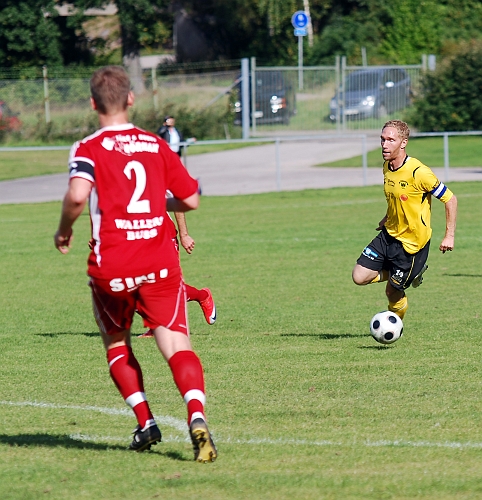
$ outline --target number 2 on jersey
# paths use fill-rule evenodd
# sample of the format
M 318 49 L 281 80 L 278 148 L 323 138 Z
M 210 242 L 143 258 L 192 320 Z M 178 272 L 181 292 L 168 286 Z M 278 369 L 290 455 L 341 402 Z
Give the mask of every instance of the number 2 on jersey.
M 130 181 L 132 178 L 132 171 L 134 171 L 136 184 L 133 194 L 127 208 L 127 213 L 150 213 L 150 200 L 140 200 L 140 199 L 144 192 L 146 185 L 146 174 L 144 166 L 139 161 L 129 161 L 124 169 L 124 173 Z

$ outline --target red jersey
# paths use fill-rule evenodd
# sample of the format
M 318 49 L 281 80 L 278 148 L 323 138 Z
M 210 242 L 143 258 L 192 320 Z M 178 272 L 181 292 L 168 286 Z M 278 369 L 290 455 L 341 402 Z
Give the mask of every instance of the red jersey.
M 92 234 L 95 244 L 88 260 L 88 274 L 94 278 L 120 280 L 130 288 L 133 281 L 139 284 L 159 276 L 159 272 L 179 265 L 179 260 L 172 241 L 172 224 L 166 211 L 166 190 L 170 190 L 176 198 L 184 199 L 194 194 L 198 188 L 198 182 L 190 176 L 178 157 L 162 139 L 131 124 L 125 124 L 103 128 L 73 145 L 69 157 L 70 178 L 81 177 L 93 183 L 89 204 L 92 227 Z

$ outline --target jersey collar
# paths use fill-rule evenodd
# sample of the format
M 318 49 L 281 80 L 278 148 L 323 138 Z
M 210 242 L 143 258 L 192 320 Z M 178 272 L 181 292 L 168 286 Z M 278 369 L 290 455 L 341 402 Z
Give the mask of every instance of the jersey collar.
M 408 160 L 410 157 L 407 155 L 406 155 L 404 160 L 402 164 L 401 164 L 399 168 L 395 169 L 393 169 L 390 162 L 388 162 L 388 167 L 390 171 L 394 172 L 402 168 Z

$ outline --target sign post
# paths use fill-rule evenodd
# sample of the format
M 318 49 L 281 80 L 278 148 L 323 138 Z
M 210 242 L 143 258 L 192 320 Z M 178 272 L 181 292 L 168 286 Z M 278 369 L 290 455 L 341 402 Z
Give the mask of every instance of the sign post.
M 307 29 L 309 22 L 309 16 L 303 11 L 298 11 L 293 14 L 291 21 L 294 28 L 294 35 L 298 37 L 298 85 L 300 90 L 304 89 L 303 88 L 303 37 L 308 34 Z

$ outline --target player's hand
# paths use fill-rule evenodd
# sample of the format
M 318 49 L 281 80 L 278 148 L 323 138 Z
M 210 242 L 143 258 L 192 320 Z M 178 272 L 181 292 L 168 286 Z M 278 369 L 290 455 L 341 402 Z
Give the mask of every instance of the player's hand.
M 454 238 L 452 237 L 445 237 L 440 245 L 440 247 L 439 248 L 442 253 L 445 253 L 447 251 L 452 251 L 454 247 Z
M 188 254 L 191 254 L 194 248 L 195 244 L 195 242 L 192 237 L 188 234 L 186 235 L 180 236 L 180 240 L 181 244 L 185 250 Z
M 381 231 L 384 226 L 387 220 L 387 215 L 385 215 L 385 216 L 379 223 L 378 228 L 377 226 L 376 230 Z
M 58 231 L 55 233 L 54 238 L 54 243 L 56 248 L 63 254 L 67 254 L 71 247 L 72 242 L 73 238 L 73 233 L 72 228 L 67 236 L 63 235 L 60 235 Z

